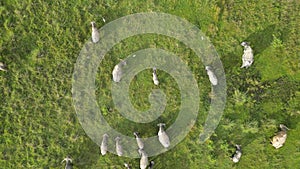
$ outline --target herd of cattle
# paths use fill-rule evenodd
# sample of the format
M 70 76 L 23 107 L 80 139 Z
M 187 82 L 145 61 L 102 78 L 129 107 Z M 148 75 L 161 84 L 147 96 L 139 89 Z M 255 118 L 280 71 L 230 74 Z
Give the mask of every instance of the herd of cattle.
M 154 165 L 154 161 L 148 161 L 148 156 L 144 149 L 144 144 L 139 136 L 139 132 L 133 132 L 136 139 L 137 144 L 138 152 L 140 156 L 140 169 L 146 169 L 148 165 L 148 168 L 152 169 Z M 280 123 L 280 131 L 272 138 L 271 142 L 272 146 L 277 149 L 283 146 L 287 138 L 287 132 L 289 129 L 284 125 Z M 242 64 L 241 68 L 247 68 L 251 66 L 254 60 L 253 51 L 248 42 L 242 42 L 241 44 L 244 48 L 242 59 Z M 158 126 L 159 128 L 158 135 L 158 139 L 161 144 L 164 148 L 168 148 L 171 143 L 169 138 L 163 127 L 166 125 L 161 122 Z M 122 67 L 126 65 L 126 61 L 122 61 L 115 66 L 112 72 L 112 78 L 114 82 L 120 82 L 122 77 Z M 210 83 L 214 86 L 218 85 L 218 80 L 211 66 L 205 66 Z M 104 155 L 108 152 L 108 134 L 104 134 L 102 138 L 100 149 L 101 154 Z M 97 43 L 100 39 L 100 35 L 98 30 L 96 27 L 95 22 L 91 22 L 92 28 L 92 42 Z M 242 155 L 241 145 L 235 145 L 236 149 L 235 153 L 234 153 L 231 158 L 234 163 L 239 162 Z M 123 156 L 123 151 L 122 146 L 120 142 L 121 138 L 116 136 L 115 141 L 115 145 L 116 151 L 118 156 Z M 70 156 L 67 156 L 62 162 L 66 162 L 65 169 L 72 169 L 73 164 Z M 159 85 L 159 82 L 155 66 L 152 73 L 153 81 L 154 85 Z M 0 62 L 0 71 L 7 71 L 7 67 L 4 63 Z M 124 163 L 124 166 L 128 169 L 132 168 L 128 163 Z

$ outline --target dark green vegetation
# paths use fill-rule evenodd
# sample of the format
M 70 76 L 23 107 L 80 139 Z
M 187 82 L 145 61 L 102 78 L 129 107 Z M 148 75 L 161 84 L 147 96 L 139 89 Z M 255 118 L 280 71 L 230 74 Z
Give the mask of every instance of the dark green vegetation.
M 113 106 L 108 85 L 111 85 L 111 73 L 113 66 L 119 62 L 118 58 L 123 58 L 136 50 L 152 47 L 162 48 L 173 52 L 185 59 L 200 85 L 201 105 L 197 123 L 184 141 L 168 152 L 152 158 L 156 161 L 156 168 L 270 168 L 294 168 L 300 164 L 300 103 L 300 1 L 296 0 L 237 1 L 231 0 L 203 0 L 199 2 L 192 0 L 168 0 L 164 1 L 152 0 L 108 0 L 104 1 L 86 0 L 81 1 L 65 0 L 59 2 L 35 0 L 0 0 L 0 60 L 8 65 L 9 72 L 0 72 L 0 135 L 0 168 L 64 168 L 60 161 L 69 153 L 72 157 L 76 168 L 122 168 L 125 161 L 137 168 L 139 159 L 120 158 L 110 153 L 104 157 L 100 156 L 98 146 L 91 141 L 79 124 L 72 104 L 71 81 L 74 64 L 84 43 L 90 39 L 91 32 L 90 21 L 95 20 L 98 27 L 104 25 L 101 16 L 108 22 L 131 13 L 157 11 L 173 14 L 182 17 L 199 27 L 211 40 L 219 54 L 225 69 L 228 88 L 227 106 L 221 121 L 213 136 L 203 144 L 197 143 L 209 104 L 210 85 L 202 64 L 190 50 L 173 39 L 156 35 L 146 35 L 129 38 L 115 47 L 100 65 L 97 84 L 97 95 L 103 99 L 98 101 L 104 115 L 111 125 L 128 136 L 140 126 L 140 132 L 143 137 L 157 134 L 156 121 L 143 127 L 139 124 L 134 124 L 120 116 Z M 140 110 L 149 109 L 148 95 L 151 89 L 156 88 L 152 83 L 151 70 L 144 70 L 133 80 L 130 87 L 133 104 Z M 161 118 L 169 126 L 176 117 L 179 93 L 173 79 L 162 71 L 158 71 L 162 84 L 158 87 L 164 89 L 168 99 L 168 105 L 164 114 Z M 276 151 L 269 143 L 269 139 L 278 129 L 281 122 L 290 128 L 286 144 Z M 255 54 L 254 64 L 249 69 L 240 69 L 242 50 L 240 43 L 245 40 L 250 42 Z M 233 164 L 229 158 L 234 151 L 234 144 L 241 144 L 244 153 L 239 164 Z M 112 113 L 106 110 L 112 107 Z

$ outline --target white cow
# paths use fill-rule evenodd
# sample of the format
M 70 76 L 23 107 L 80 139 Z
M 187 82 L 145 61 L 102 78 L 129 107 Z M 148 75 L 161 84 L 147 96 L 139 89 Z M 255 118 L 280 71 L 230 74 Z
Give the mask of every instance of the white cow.
M 100 37 L 98 29 L 97 29 L 94 21 L 91 22 L 92 28 L 92 41 L 93 43 L 97 43 L 99 41 Z
M 247 68 L 251 66 L 254 60 L 253 51 L 249 44 L 246 42 L 242 42 L 241 44 L 244 48 L 244 52 L 242 58 L 242 63 L 243 61 L 241 68 L 245 68 L 243 67 Z
M 149 165 L 149 168 L 147 169 L 153 169 L 154 163 L 155 165 L 154 161 L 151 161 Z
M 170 145 L 170 140 L 166 132 L 164 131 L 163 126 L 165 126 L 165 125 L 164 123 L 160 123 L 158 124 L 159 128 L 158 137 L 160 143 L 166 148 L 168 148 Z
M 153 81 L 155 85 L 158 85 L 159 83 L 156 71 L 156 69 L 154 66 L 153 70 L 153 74 L 152 72 L 153 77 Z
M 73 163 L 72 165 L 72 160 L 69 155 L 68 157 L 67 155 L 67 157 L 63 159 L 61 163 L 63 163 L 65 161 L 66 162 L 65 169 L 72 169 Z
M 7 71 L 6 65 L 4 63 L 0 62 L 0 70 L 3 71 Z
M 138 150 L 141 157 L 140 162 L 140 169 L 146 169 L 148 165 L 149 161 L 148 163 L 148 156 L 144 150 L 142 149 L 140 149 Z
M 120 137 L 116 137 L 115 139 L 116 143 L 116 151 L 118 156 L 122 156 L 123 154 L 123 149 L 120 143 Z
M 281 131 L 278 132 L 277 135 L 274 136 L 271 141 L 272 146 L 276 148 L 277 149 L 281 147 L 282 147 L 285 142 L 287 138 L 287 130 L 289 130 L 285 125 L 281 124 L 280 125 Z
M 103 137 L 100 148 L 101 150 L 101 154 L 104 155 L 107 153 L 108 147 L 108 135 L 105 133 L 103 136 Z
M 127 64 L 126 61 L 121 61 L 120 63 L 115 66 L 112 72 L 113 80 L 115 82 L 120 82 L 120 81 L 122 77 L 123 72 L 122 71 L 122 67 Z
M 144 147 L 144 143 L 143 143 L 141 138 L 139 137 L 139 133 L 137 132 L 132 133 L 135 135 L 137 143 L 139 149 L 143 149 Z
M 131 169 L 130 165 L 128 163 L 124 163 L 124 165 L 126 168 L 127 169 Z
M 236 146 L 236 150 L 235 153 L 232 158 L 232 161 L 235 163 L 239 162 L 240 158 L 241 158 L 242 154 L 241 146 L 239 145 L 234 145 Z
M 218 84 L 218 80 L 216 76 L 212 70 L 213 69 L 209 66 L 206 66 L 205 68 L 207 72 L 207 74 L 212 85 L 217 85 Z

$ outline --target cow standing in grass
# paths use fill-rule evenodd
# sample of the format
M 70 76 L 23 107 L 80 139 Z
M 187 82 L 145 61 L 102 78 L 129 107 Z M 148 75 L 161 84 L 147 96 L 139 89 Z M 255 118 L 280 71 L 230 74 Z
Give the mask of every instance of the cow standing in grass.
M 156 69 L 154 66 L 153 70 L 153 74 L 152 72 L 153 78 L 153 82 L 155 85 L 159 85 L 159 81 L 157 75 Z
M 113 80 L 115 82 L 120 82 L 120 81 L 122 77 L 123 71 L 122 72 L 122 67 L 126 65 L 127 64 L 126 61 L 121 61 L 120 63 L 115 66 L 112 72 Z
M 170 145 L 170 140 L 166 132 L 164 131 L 163 126 L 165 126 L 165 125 L 164 123 L 160 123 L 158 124 L 159 128 L 158 137 L 160 143 L 166 148 L 168 148 Z
M 154 161 L 151 161 L 149 165 L 149 168 L 147 169 L 153 169 L 154 163 L 155 165 Z
M 131 169 L 130 165 L 128 163 L 124 163 L 124 165 L 126 168 L 127 169 Z
M 120 137 L 116 137 L 115 139 L 116 143 L 116 151 L 118 156 L 122 156 L 123 154 L 123 149 L 121 144 L 120 143 L 120 139 L 121 141 Z
M 135 132 L 133 133 L 136 138 L 137 144 L 139 149 L 143 149 L 144 147 L 144 143 L 143 143 L 141 138 L 139 137 L 139 133 L 137 132 Z
M 103 136 L 100 148 L 101 154 L 104 155 L 107 153 L 108 147 L 108 135 L 105 133 Z
M 215 74 L 212 70 L 211 66 L 206 66 L 205 68 L 207 72 L 207 74 L 212 85 L 214 85 L 214 86 L 218 84 L 218 80 Z
M 241 158 L 242 154 L 241 146 L 239 145 L 234 145 L 236 146 L 236 150 L 235 153 L 232 158 L 232 161 L 235 163 L 239 162 L 240 158 Z
M 244 52 L 242 58 L 242 63 L 243 61 L 241 68 L 245 68 L 243 67 L 247 68 L 251 66 L 254 60 L 253 51 L 249 44 L 250 43 L 244 42 L 241 43 L 241 44 L 244 48 Z
M 7 71 L 6 65 L 4 63 L 0 62 L 0 70 L 3 71 Z
M 149 162 L 148 161 L 148 156 L 144 150 L 143 149 L 139 149 L 138 151 L 141 157 L 140 162 L 140 169 L 146 169 L 147 167 Z
M 67 156 L 67 157 L 63 159 L 61 163 L 66 162 L 65 169 L 72 169 L 73 168 L 72 165 L 73 167 L 72 160 L 70 157 L 71 156 Z
M 94 20 L 92 23 L 91 21 L 92 29 L 92 41 L 93 43 L 97 43 L 99 41 L 100 37 L 98 29 L 97 29 Z
M 287 138 L 287 131 L 289 130 L 285 125 L 281 124 L 280 125 L 281 132 L 280 130 L 277 134 L 277 135 L 274 136 L 271 141 L 272 146 L 276 148 L 277 149 L 281 147 L 282 147 L 285 142 Z

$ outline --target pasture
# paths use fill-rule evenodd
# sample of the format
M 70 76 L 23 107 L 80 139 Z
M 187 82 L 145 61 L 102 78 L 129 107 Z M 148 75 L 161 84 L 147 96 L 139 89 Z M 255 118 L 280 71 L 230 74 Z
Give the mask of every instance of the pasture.
M 111 126 L 125 135 L 133 136 L 133 130 L 139 130 L 142 137 L 156 136 L 158 129 L 156 124 L 163 121 L 169 127 L 176 119 L 180 103 L 180 92 L 175 80 L 164 71 L 158 70 L 159 86 L 152 85 L 152 70 L 148 69 L 141 72 L 131 81 L 129 89 L 130 100 L 137 110 L 144 111 L 150 108 L 148 96 L 152 89 L 163 89 L 167 99 L 167 106 L 162 116 L 153 122 L 144 124 L 134 123 L 121 116 L 115 108 L 112 100 L 110 88 L 112 81 L 111 73 L 115 65 L 122 59 L 136 51 L 148 48 L 158 48 L 173 52 L 187 64 L 199 84 L 200 100 L 198 117 L 196 123 L 185 139 L 168 152 L 149 158 L 155 161 L 155 169 L 167 169 L 230 168 L 294 168 L 300 164 L 300 42 L 300 0 L 267 0 L 263 1 L 219 0 L 167 0 L 163 1 L 153 0 L 84 0 L 80 1 L 2 0 L 0 4 L 0 61 L 7 65 L 8 71 L 0 71 L 0 168 L 6 169 L 15 168 L 63 168 L 62 160 L 69 154 L 73 160 L 75 169 L 119 169 L 124 168 L 125 161 L 135 168 L 139 167 L 139 159 L 120 157 L 110 153 L 101 157 L 99 147 L 88 137 L 78 121 L 72 99 L 72 78 L 75 63 L 84 44 L 91 40 L 91 21 L 95 21 L 98 28 L 114 20 L 127 15 L 142 12 L 162 12 L 172 14 L 185 19 L 199 28 L 210 39 L 222 61 L 226 76 L 227 90 L 227 102 L 221 121 L 212 136 L 202 144 L 197 143 L 209 108 L 211 86 L 203 64 L 192 51 L 174 38 L 153 34 L 140 35 L 128 38 L 113 47 L 99 66 L 96 78 L 96 90 L 97 102 L 104 117 Z M 279 124 L 285 124 L 289 129 L 287 140 L 282 148 L 276 149 L 270 145 L 270 139 L 279 129 Z M 254 64 L 246 69 L 241 69 L 243 48 L 239 43 L 248 41 L 254 52 Z M 243 154 L 239 163 L 235 164 L 229 159 L 235 150 L 234 144 L 242 144 Z

